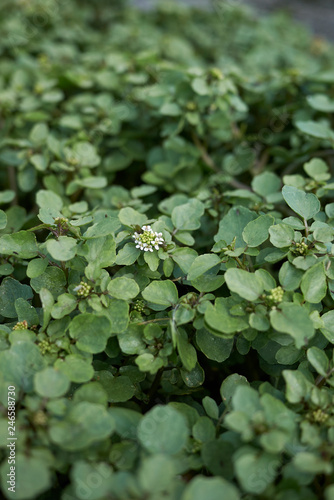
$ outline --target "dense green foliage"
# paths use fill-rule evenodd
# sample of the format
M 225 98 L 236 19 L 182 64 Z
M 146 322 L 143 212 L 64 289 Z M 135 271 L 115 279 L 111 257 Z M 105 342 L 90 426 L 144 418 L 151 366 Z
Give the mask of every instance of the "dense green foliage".
M 0 174 L 1 178 L 0 245 L 0 428 L 1 488 L 6 498 L 80 500 L 233 500 L 244 499 L 333 500 L 334 408 L 333 346 L 334 342 L 334 186 L 333 163 L 334 60 L 332 48 L 280 14 L 261 20 L 244 8 L 216 0 L 214 13 L 193 11 L 167 2 L 149 14 L 94 2 L 56 0 L 2 1 L 0 53 Z M 16 493 L 8 492 L 8 386 L 16 387 Z

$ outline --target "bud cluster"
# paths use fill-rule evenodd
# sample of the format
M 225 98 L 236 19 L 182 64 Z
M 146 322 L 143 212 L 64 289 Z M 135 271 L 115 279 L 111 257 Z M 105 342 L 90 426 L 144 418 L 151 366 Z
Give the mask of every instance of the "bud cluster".
M 28 323 L 25 319 L 24 321 L 18 322 L 13 328 L 13 330 L 24 330 L 28 329 Z
M 47 423 L 47 419 L 46 415 L 42 410 L 38 410 L 33 416 L 33 423 L 38 426 L 45 426 Z
M 298 242 L 295 244 L 295 248 L 294 250 L 301 255 L 305 255 L 306 254 L 308 249 L 308 245 L 304 242 Z
M 74 157 L 76 156 L 72 156 L 68 159 L 68 163 L 73 166 L 74 166 L 78 165 L 79 161 L 78 158 Z
M 196 103 L 192 101 L 189 101 L 186 106 L 188 110 L 192 111 L 196 109 Z
M 281 286 L 279 286 L 275 288 L 270 290 L 270 294 L 268 295 L 268 299 L 273 302 L 277 304 L 283 301 L 284 291 Z
M 68 221 L 68 219 L 64 217 L 57 217 L 54 219 L 56 224 L 64 227 L 65 226 L 67 225 Z
M 202 445 L 203 444 L 199 441 L 195 439 L 194 439 L 191 444 L 190 446 L 191 452 L 195 454 L 201 451 Z
M 84 298 L 88 297 L 92 290 L 92 286 L 88 285 L 86 282 L 82 281 L 81 281 L 79 285 L 76 287 L 75 287 L 73 291 L 76 292 L 79 297 L 83 297 Z
M 327 421 L 329 417 L 329 415 L 321 409 L 320 408 L 312 412 L 312 418 L 315 422 L 319 423 L 323 423 Z
M 140 250 L 148 251 L 153 252 L 154 247 L 157 251 L 162 244 L 163 246 L 164 240 L 162 237 L 162 233 L 154 232 L 150 226 L 146 225 L 141 227 L 142 233 L 135 232 L 133 236 L 136 244 L 136 248 L 140 248 Z
M 134 303 L 133 308 L 133 310 L 138 312 L 140 313 L 144 313 L 145 309 L 145 302 L 142 300 L 138 300 Z
M 45 355 L 46 354 L 52 351 L 52 347 L 48 341 L 49 340 L 41 340 L 43 341 L 39 342 L 38 346 L 41 352 L 41 354 Z
M 222 80 L 223 78 L 223 74 L 220 69 L 215 67 L 210 70 L 211 75 L 218 80 Z
M 57 226 L 57 236 L 64 235 L 66 235 L 67 234 L 69 230 L 68 219 L 64 217 L 57 217 L 55 218 L 54 219 L 55 223 Z

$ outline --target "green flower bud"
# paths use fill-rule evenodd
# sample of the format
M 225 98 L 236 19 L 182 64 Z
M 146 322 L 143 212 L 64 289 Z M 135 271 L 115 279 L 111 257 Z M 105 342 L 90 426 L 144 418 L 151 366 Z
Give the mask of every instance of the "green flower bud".
M 329 415 L 321 409 L 320 408 L 312 412 L 312 418 L 314 421 L 315 422 L 319 423 L 323 423 L 327 421 L 329 417 Z
M 308 245 L 304 242 L 297 242 L 293 250 L 294 251 L 297 253 L 299 253 L 301 255 L 305 255 L 307 253 L 308 249 Z
M 85 298 L 89 296 L 92 290 L 92 286 L 89 285 L 85 282 L 83 281 L 82 280 L 78 286 L 74 288 L 74 292 L 76 292 L 79 297 Z
M 279 286 L 275 288 L 270 290 L 270 293 L 267 298 L 268 298 L 268 300 L 276 304 L 282 302 L 284 294 L 284 291 L 281 286 Z
M 28 322 L 25 320 L 22 321 L 17 323 L 13 328 L 13 330 L 24 330 L 28 329 Z

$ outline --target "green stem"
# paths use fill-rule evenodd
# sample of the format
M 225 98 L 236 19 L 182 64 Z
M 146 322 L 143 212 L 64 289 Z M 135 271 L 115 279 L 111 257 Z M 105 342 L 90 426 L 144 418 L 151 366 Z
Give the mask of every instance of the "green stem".
M 324 385 L 328 377 L 330 377 L 334 372 L 334 368 L 333 368 L 331 369 L 330 369 L 326 375 L 327 376 L 318 375 L 318 376 L 315 381 L 315 385 L 320 388 L 321 387 Z
M 154 319 L 142 322 L 136 323 L 134 324 L 140 325 L 144 325 L 157 322 L 162 321 L 170 321 L 170 318 L 157 318 L 155 319 Z
M 305 229 L 305 234 L 307 238 L 309 235 L 309 228 L 307 222 L 308 221 L 304 218 L 303 220 Z
M 244 270 L 248 270 L 247 266 L 241 261 L 239 257 L 234 257 L 238 264 L 239 264 L 240 268 Z

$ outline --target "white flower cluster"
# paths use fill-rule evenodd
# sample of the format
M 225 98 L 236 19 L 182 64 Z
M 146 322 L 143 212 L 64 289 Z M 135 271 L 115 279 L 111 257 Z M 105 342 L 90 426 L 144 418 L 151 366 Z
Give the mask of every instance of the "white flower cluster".
M 154 232 L 149 224 L 141 227 L 142 233 L 135 232 L 133 236 L 136 244 L 136 248 L 140 248 L 140 250 L 148 251 L 153 252 L 154 247 L 157 251 L 164 242 L 162 235 L 162 233 Z

